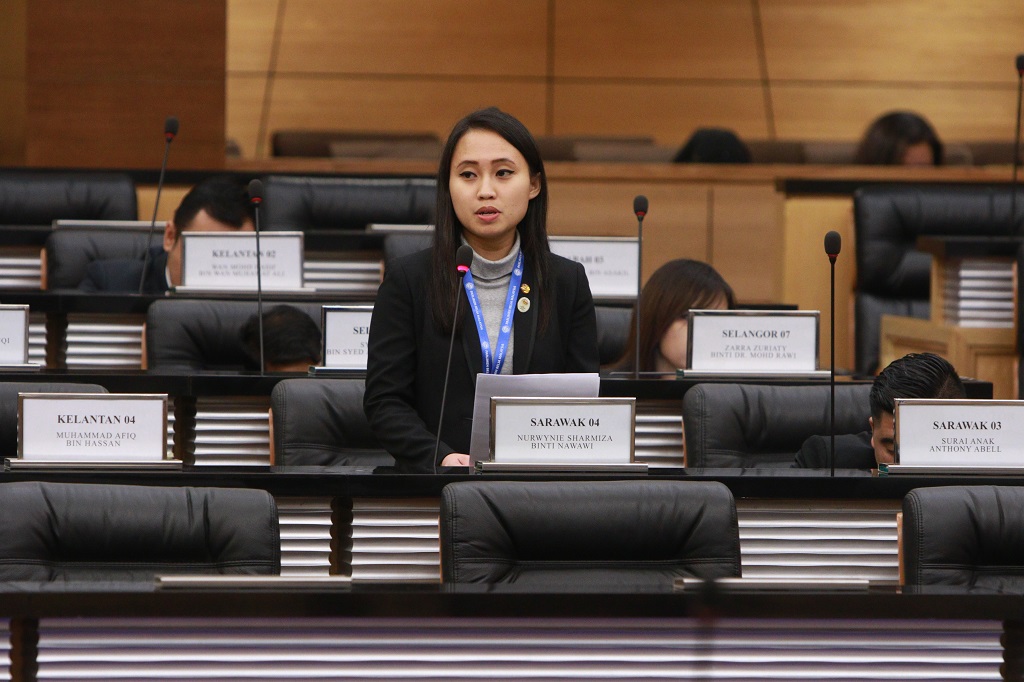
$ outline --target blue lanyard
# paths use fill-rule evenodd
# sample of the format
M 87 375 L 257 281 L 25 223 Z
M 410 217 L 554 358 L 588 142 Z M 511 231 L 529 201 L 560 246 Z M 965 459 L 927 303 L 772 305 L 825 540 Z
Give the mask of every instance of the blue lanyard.
M 506 302 L 494 354 L 491 353 L 489 338 L 474 280 L 470 271 L 465 274 L 463 283 L 478 332 L 481 349 L 483 373 L 492 374 L 500 374 L 507 352 L 512 326 L 512 318 L 523 273 L 523 254 L 520 249 L 512 270 Z

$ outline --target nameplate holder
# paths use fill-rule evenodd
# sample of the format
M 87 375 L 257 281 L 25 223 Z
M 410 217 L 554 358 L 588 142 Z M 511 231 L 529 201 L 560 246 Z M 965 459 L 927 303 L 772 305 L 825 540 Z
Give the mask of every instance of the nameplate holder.
M 323 354 L 324 368 L 340 370 L 360 370 L 365 371 L 367 362 L 367 349 L 369 330 L 373 309 L 373 305 L 324 305 L 322 309 Z
M 813 311 L 690 310 L 688 316 L 688 334 L 687 363 L 689 372 L 760 374 L 798 374 L 818 372 L 819 332 L 819 312 Z
M 257 289 L 256 260 L 256 236 L 254 232 L 186 232 L 181 232 L 182 246 L 182 284 L 175 291 L 228 291 L 251 292 Z M 304 236 L 302 232 L 260 232 L 260 266 L 262 274 L 261 286 L 264 291 L 292 291 L 303 290 Z
M 490 458 L 495 463 L 548 465 L 557 464 L 628 464 L 634 461 L 635 401 L 634 397 L 587 398 L 492 397 L 491 402 L 491 425 Z
M 1016 400 L 911 399 L 895 399 L 894 436 L 896 448 L 896 463 L 902 467 L 926 466 L 931 467 L 1013 467 L 1024 469 L 1024 401 Z
M 20 393 L 18 399 L 19 429 L 18 458 L 23 463 L 82 465 L 98 464 L 144 465 L 164 463 L 167 459 L 167 394 Z
M 550 249 L 554 253 L 582 264 L 585 268 L 593 297 L 608 299 L 635 299 L 637 290 L 638 243 L 635 238 L 619 237 L 549 237 Z
M 39 368 L 39 365 L 29 365 L 29 305 L 0 305 L 0 366 L 7 368 Z

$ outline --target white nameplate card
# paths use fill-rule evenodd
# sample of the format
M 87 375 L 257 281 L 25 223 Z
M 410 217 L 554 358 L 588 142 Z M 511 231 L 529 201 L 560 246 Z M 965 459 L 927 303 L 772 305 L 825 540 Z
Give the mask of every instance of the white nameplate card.
M 256 262 L 256 236 L 254 232 L 187 232 L 182 232 L 182 286 L 178 289 L 189 290 L 255 291 L 257 287 Z M 302 232 L 260 232 L 260 252 L 261 286 L 264 291 L 293 291 L 303 289 L 304 239 Z
M 550 248 L 553 253 L 583 264 L 586 270 L 592 294 L 596 298 L 635 298 L 637 290 L 638 241 L 633 238 L 549 237 Z
M 551 398 L 493 397 L 491 401 L 491 460 L 500 463 L 535 464 L 625 464 L 633 462 L 634 450 L 635 398 Z
M 24 461 L 45 462 L 64 462 L 78 464 L 115 462 L 130 464 L 159 462 L 167 457 L 167 394 L 20 393 L 19 398 L 19 458 Z
M 28 364 L 29 305 L 0 305 L 0 365 L 11 365 L 22 366 Z
M 690 310 L 688 318 L 688 369 L 694 372 L 716 372 L 762 374 L 810 373 L 818 370 L 819 312 L 812 311 Z
M 360 370 L 366 370 L 369 328 L 373 310 L 373 305 L 352 306 L 326 305 L 322 307 L 323 351 L 324 365 L 329 368 Z
M 896 459 L 899 466 L 1002 467 L 1024 467 L 1024 401 L 1010 400 L 959 400 L 895 399 L 895 439 L 897 454 Z

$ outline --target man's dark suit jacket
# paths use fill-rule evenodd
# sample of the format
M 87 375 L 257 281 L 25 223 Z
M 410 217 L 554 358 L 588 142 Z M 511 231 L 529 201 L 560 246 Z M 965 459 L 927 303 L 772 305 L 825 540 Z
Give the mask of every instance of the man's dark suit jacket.
M 85 276 L 78 286 L 80 290 L 90 292 L 130 293 L 138 293 L 140 279 L 142 275 L 144 261 L 140 259 L 104 259 L 91 262 L 87 267 Z M 166 275 L 167 254 L 161 246 L 150 248 L 150 259 L 143 294 L 162 294 L 168 291 Z
M 370 330 L 364 409 L 376 436 L 405 471 L 431 471 L 450 337 L 436 328 L 427 298 L 432 274 L 429 249 L 390 261 L 376 298 Z M 531 287 L 526 297 L 532 303 L 526 312 L 516 311 L 513 324 L 513 370 L 514 374 L 597 372 L 599 367 L 594 304 L 583 265 L 552 254 L 546 290 L 539 293 L 529 259 L 525 262 L 522 282 Z M 456 338 L 437 462 L 452 452 L 469 453 L 476 374 L 481 371 L 481 352 L 477 331 L 463 290 L 460 288 L 461 338 Z M 551 313 L 545 330 L 539 329 L 537 314 L 542 296 Z
M 835 440 L 836 461 L 834 466 L 838 469 L 875 469 L 877 465 L 871 442 L 871 431 L 866 431 L 861 433 L 836 435 Z M 829 460 L 830 436 L 814 435 L 805 441 L 796 455 L 793 467 L 800 468 L 831 469 Z

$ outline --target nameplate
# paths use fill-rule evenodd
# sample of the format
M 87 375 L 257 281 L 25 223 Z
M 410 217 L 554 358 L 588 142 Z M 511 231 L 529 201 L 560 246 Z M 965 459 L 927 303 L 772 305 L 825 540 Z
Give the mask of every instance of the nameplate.
M 18 455 L 22 461 L 85 463 L 126 463 L 159 462 L 167 457 L 167 394 L 20 393 L 18 399 L 19 421 Z
M 367 362 L 367 347 L 370 323 L 373 310 L 373 305 L 350 306 L 326 305 L 322 307 L 323 351 L 324 366 L 329 368 L 365 370 Z
M 695 371 L 767 373 L 810 372 L 818 369 L 819 315 L 818 311 L 780 311 L 690 310 L 688 318 L 688 368 Z
M 0 365 L 27 365 L 29 356 L 28 344 L 29 328 L 29 305 L 0 305 Z
M 257 259 L 255 232 L 187 232 L 182 232 L 182 287 L 192 289 L 208 289 L 234 291 L 255 291 L 257 287 L 256 263 Z M 302 232 L 260 232 L 260 254 L 261 286 L 264 291 L 299 290 L 303 288 L 304 240 Z
M 498 463 L 542 464 L 565 463 L 596 464 L 620 464 L 632 462 L 634 457 L 635 398 L 533 398 L 493 397 L 491 401 L 491 460 Z
M 896 447 L 896 462 L 902 466 L 956 466 L 983 467 L 1024 465 L 1024 401 L 1010 400 L 953 400 L 895 399 L 894 432 Z
M 551 252 L 580 263 L 585 267 L 592 294 L 596 298 L 636 298 L 637 289 L 638 241 L 632 238 L 553 237 L 548 236 Z

